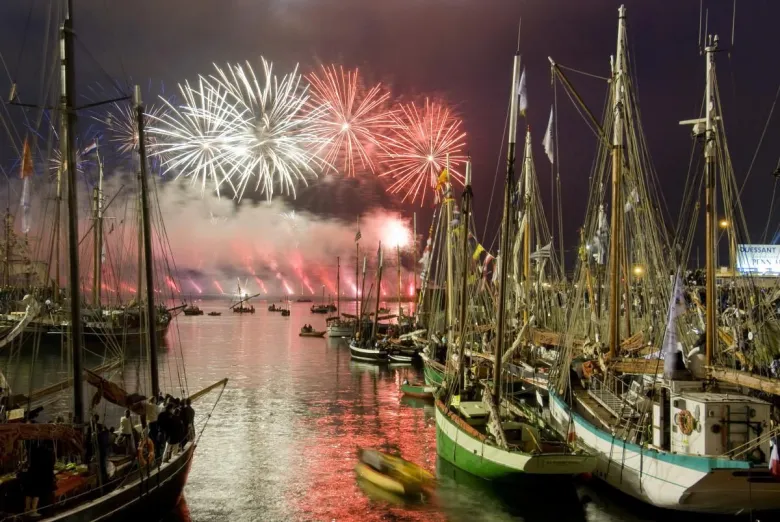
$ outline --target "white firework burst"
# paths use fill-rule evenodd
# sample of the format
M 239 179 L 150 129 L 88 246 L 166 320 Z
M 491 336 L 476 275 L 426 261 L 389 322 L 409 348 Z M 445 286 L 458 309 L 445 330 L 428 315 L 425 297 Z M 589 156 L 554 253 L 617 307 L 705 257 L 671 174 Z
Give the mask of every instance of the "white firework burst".
M 104 120 L 109 133 L 109 141 L 115 145 L 117 151 L 121 154 L 125 154 L 138 150 L 138 133 L 136 112 L 132 104 L 126 102 L 112 104 Z M 162 117 L 165 110 L 165 105 L 148 105 L 144 107 L 145 113 L 150 120 L 158 120 Z M 149 136 L 146 141 L 149 152 L 153 154 L 158 140 L 153 136 Z
M 222 184 L 227 183 L 232 187 L 231 178 L 242 164 L 241 136 L 236 132 L 244 115 L 232 104 L 226 101 L 227 94 L 201 75 L 194 87 L 188 82 L 178 86 L 184 102 L 178 107 L 163 99 L 166 109 L 161 116 L 150 115 L 150 134 L 158 139 L 154 155 L 161 156 L 165 172 L 173 171 L 179 176 L 189 177 L 194 185 L 199 182 L 203 193 L 209 185 L 213 185 L 213 190 L 219 195 Z
M 216 74 L 206 78 L 201 76 L 195 89 L 188 84 L 180 87 L 185 102 L 178 108 L 168 104 L 170 110 L 156 121 L 151 130 L 160 137 L 157 154 L 163 155 L 166 169 L 201 181 L 202 190 L 211 181 L 218 192 L 222 182 L 230 185 L 237 199 L 241 199 L 248 185 L 253 181 L 255 189 L 271 199 L 276 189 L 295 196 L 297 182 L 306 184 L 308 175 L 317 176 L 310 163 L 318 162 L 311 152 L 318 140 L 308 129 L 312 115 L 303 110 L 309 96 L 297 70 L 280 78 L 274 75 L 271 63 L 263 59 L 264 81 L 259 81 L 250 65 L 228 65 L 225 69 L 215 66 Z

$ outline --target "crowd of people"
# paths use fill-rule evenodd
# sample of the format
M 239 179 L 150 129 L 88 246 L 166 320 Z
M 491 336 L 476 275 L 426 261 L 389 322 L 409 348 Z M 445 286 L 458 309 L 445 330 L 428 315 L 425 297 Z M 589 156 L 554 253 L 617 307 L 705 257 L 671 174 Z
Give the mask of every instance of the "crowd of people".
M 141 467 L 151 467 L 160 462 L 168 462 L 172 456 L 178 454 L 187 442 L 194 439 L 195 434 L 194 425 L 195 412 L 189 399 L 180 399 L 170 396 L 160 395 L 144 402 L 142 412 L 138 416 L 128 408 L 120 420 L 118 429 L 108 428 L 100 422 L 100 415 L 94 414 L 87 428 L 86 462 L 97 466 L 101 480 L 105 484 L 110 478 L 108 457 L 113 454 L 125 455 L 138 460 Z

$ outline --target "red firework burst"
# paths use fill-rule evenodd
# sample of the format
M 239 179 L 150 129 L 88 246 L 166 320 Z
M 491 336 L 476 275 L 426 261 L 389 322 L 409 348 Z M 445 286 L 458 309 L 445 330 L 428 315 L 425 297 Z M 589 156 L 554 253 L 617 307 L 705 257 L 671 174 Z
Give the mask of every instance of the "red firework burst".
M 317 116 L 312 129 L 322 144 L 318 153 L 323 160 L 349 177 L 356 176 L 356 161 L 360 170 L 375 172 L 375 164 L 373 158 L 381 147 L 381 132 L 389 129 L 391 122 L 387 108 L 390 93 L 379 83 L 368 89 L 364 88 L 357 69 L 348 71 L 334 65 L 327 67 L 323 65 L 319 73 L 313 73 L 307 76 L 312 88 L 311 92 L 310 107 Z
M 422 207 L 429 192 L 434 194 L 439 175 L 445 167 L 449 156 L 449 178 L 462 184 L 464 180 L 459 170 L 466 158 L 462 153 L 465 143 L 466 133 L 462 131 L 462 120 L 458 119 L 443 103 L 433 102 L 426 98 L 425 107 L 419 107 L 413 103 L 401 104 L 397 110 L 391 113 L 393 121 L 393 131 L 387 140 L 381 160 L 384 170 L 380 176 L 392 176 L 393 182 L 388 189 L 392 193 L 403 193 L 403 201 L 409 200 L 413 204 L 419 196 Z

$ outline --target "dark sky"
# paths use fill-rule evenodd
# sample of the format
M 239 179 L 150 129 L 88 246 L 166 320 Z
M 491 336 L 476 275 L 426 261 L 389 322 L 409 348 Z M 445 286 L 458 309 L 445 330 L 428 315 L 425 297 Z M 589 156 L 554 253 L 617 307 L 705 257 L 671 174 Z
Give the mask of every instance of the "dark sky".
M 168 86 L 210 71 L 211 64 L 248 60 L 256 64 L 261 54 L 286 69 L 300 62 L 304 72 L 319 61 L 358 66 L 371 77 L 389 83 L 395 95 L 409 98 L 432 93 L 448 100 L 462 115 L 474 164 L 476 212 L 484 224 L 501 144 L 518 20 L 522 17 L 521 50 L 529 79 L 529 122 L 535 133 L 536 161 L 543 191 L 549 186 L 549 168 L 540 146 L 552 100 L 548 55 L 559 63 L 602 76 L 609 74 L 609 55 L 614 53 L 618 2 L 610 0 L 141 0 L 126 2 L 103 0 L 75 0 L 75 27 L 83 47 L 79 49 L 79 75 L 83 82 L 104 81 L 96 61 L 113 77 L 162 80 Z M 691 143 L 688 129 L 678 126 L 679 120 L 697 117 L 704 88 L 704 63 L 698 52 L 699 1 L 669 1 L 628 0 L 628 34 L 639 84 L 641 107 L 650 150 L 673 214 L 677 212 L 688 164 Z M 718 55 L 718 69 L 731 150 L 738 180 L 745 178 L 780 81 L 780 47 L 776 34 L 780 3 L 776 0 L 738 1 L 733 53 Z M 596 142 L 569 102 L 560 98 L 559 139 L 566 243 L 572 245 L 584 211 L 588 176 Z M 20 87 L 35 79 L 40 66 L 36 59 L 49 0 L 5 1 L 0 9 L 0 49 Z M 773 183 L 771 175 L 780 154 L 780 115 L 774 114 L 744 194 L 744 205 L 754 238 L 764 229 Z M 711 32 L 720 33 L 723 46 L 730 47 L 733 3 L 729 0 L 705 0 Z M 606 85 L 598 80 L 572 74 L 573 81 L 594 111 L 600 114 Z M 3 73 L 0 90 L 5 97 L 7 77 Z M 26 22 L 30 4 L 34 6 L 29 27 Z M 500 208 L 494 203 L 492 217 L 495 222 Z

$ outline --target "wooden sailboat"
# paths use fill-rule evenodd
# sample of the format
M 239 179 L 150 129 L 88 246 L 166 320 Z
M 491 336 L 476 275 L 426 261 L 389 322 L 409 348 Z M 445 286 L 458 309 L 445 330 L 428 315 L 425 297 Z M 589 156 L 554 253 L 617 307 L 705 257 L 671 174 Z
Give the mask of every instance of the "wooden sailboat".
M 379 313 L 378 315 L 379 303 L 379 295 L 377 295 L 376 306 L 370 332 L 364 332 L 369 335 L 363 335 L 363 332 L 351 340 L 349 344 L 352 359 L 363 361 L 368 361 L 378 363 L 388 362 L 389 354 L 385 346 L 377 340 Z M 378 261 L 377 288 L 381 288 L 382 275 L 383 269 L 383 251 L 380 242 L 378 253 Z
M 260 293 L 249 296 L 248 294 L 242 294 L 240 279 L 237 283 L 237 294 L 236 301 L 230 305 L 230 309 L 231 309 L 233 313 L 246 314 L 255 314 L 255 309 L 253 305 L 247 305 L 249 300 L 260 295 Z
M 584 346 L 575 346 L 572 339 L 593 326 L 578 327 L 577 317 L 599 316 L 597 309 L 580 293 L 572 311 L 573 320 L 560 371 L 551 387 L 551 411 L 562 432 L 577 438 L 578 444 L 600 457 L 595 475 L 619 490 L 655 506 L 686 511 L 735 514 L 747 511 L 780 509 L 780 485 L 771 472 L 769 440 L 777 433 L 769 421 L 770 404 L 746 392 L 743 387 L 756 387 L 776 395 L 778 380 L 744 371 L 775 343 L 772 333 L 776 319 L 755 315 L 759 307 L 741 305 L 743 318 L 732 331 L 739 335 L 743 328 L 758 328 L 762 335 L 752 335 L 753 352 L 745 354 L 719 318 L 716 279 L 717 182 L 716 169 L 722 164 L 721 177 L 727 214 L 741 211 L 729 162 L 722 159 L 728 154 L 718 110 L 720 106 L 715 77 L 715 57 L 718 50 L 717 38 L 710 38 L 704 49 L 706 72 L 705 117 L 685 122 L 693 125 L 694 135 L 703 138 L 704 154 L 706 273 L 704 318 L 683 312 L 686 290 L 681 271 L 686 255 L 666 257 L 657 250 L 671 251 L 660 237 L 663 223 L 646 189 L 647 179 L 632 147 L 640 142 L 632 125 L 638 123 L 626 60 L 625 7 L 619 8 L 618 47 L 611 82 L 612 219 L 610 225 L 609 308 L 606 312 L 608 343 L 602 350 L 597 337 Z M 735 280 L 738 297 L 759 301 L 749 277 Z M 631 279 L 627 269 L 632 259 L 644 269 L 635 272 L 635 284 L 624 284 Z M 645 309 L 630 304 L 639 291 L 644 292 Z M 590 273 L 588 257 L 579 267 L 580 281 Z M 667 320 L 654 330 L 647 328 L 656 316 Z M 715 364 L 729 360 L 741 370 Z M 669 303 L 666 314 L 654 308 Z M 704 338 L 693 331 L 703 326 Z M 677 241 L 685 245 L 687 231 Z M 631 341 L 641 335 L 643 342 Z
M 326 321 L 327 326 L 326 329 L 328 337 L 333 338 L 348 337 L 352 335 L 355 329 L 353 321 L 343 319 L 341 316 L 340 307 L 341 302 L 340 281 L 340 258 L 337 256 L 337 289 L 336 312 L 336 316 L 327 318 Z
M 85 418 L 83 376 L 100 390 L 99 397 L 133 408 L 146 408 L 142 398 L 127 393 L 116 385 L 83 368 L 83 330 L 78 247 L 79 243 L 75 156 L 76 109 L 74 105 L 74 89 L 72 1 L 69 1 L 60 36 L 62 92 L 60 113 L 65 122 L 66 138 L 64 147 L 68 165 L 73 166 L 67 169 L 68 197 L 68 244 L 70 309 L 69 334 L 73 378 L 30 396 L 28 402 L 49 393 L 72 387 L 73 391 L 72 418 L 69 423 L 49 424 L 0 422 L 0 435 L 13 448 L 23 441 L 59 441 L 61 453 L 79 461 L 83 451 Z M 123 466 L 109 482 L 96 485 L 86 470 L 86 477 L 78 470 L 67 474 L 70 486 L 79 486 L 79 494 L 50 504 L 46 498 L 38 507 L 46 521 L 136 520 L 145 517 L 158 518 L 171 510 L 179 500 L 185 484 L 195 449 L 196 441 L 190 441 L 167 462 L 143 467 Z M 137 87 L 135 109 L 139 139 L 138 150 L 141 162 L 140 191 L 142 200 L 146 285 L 145 290 L 146 304 L 144 312 L 147 324 L 155 324 L 157 309 L 154 302 L 153 258 L 144 137 L 144 109 L 140 99 L 140 91 Z M 155 397 L 160 393 L 157 356 L 157 337 L 151 330 L 146 330 L 149 353 L 151 392 Z M 227 384 L 225 379 L 191 397 L 194 401 L 212 388 Z M 57 489 L 66 487 L 57 480 Z M 32 511 L 31 516 L 40 517 L 39 513 Z
M 448 340 L 448 364 L 455 363 L 455 371 L 446 373 L 446 385 L 436 403 L 437 452 L 441 458 L 474 475 L 489 479 L 501 478 L 520 473 L 572 475 L 588 472 L 595 468 L 595 457 L 576 450 L 547 426 L 539 417 L 514 404 L 502 396 L 507 385 L 507 377 L 502 367 L 505 341 L 507 337 L 507 311 L 510 294 L 508 290 L 509 248 L 512 231 L 512 199 L 518 101 L 518 84 L 520 76 L 520 54 L 514 58 L 512 81 L 508 155 L 504 194 L 498 293 L 493 381 L 472 378 L 467 371 L 466 346 L 476 346 L 469 316 L 469 272 L 470 260 L 468 244 L 471 204 L 471 164 L 467 163 L 460 226 L 456 232 L 460 237 L 460 283 L 459 296 L 454 293 L 453 256 L 449 254 L 447 308 L 450 327 L 448 339 L 453 339 L 457 333 L 457 341 Z M 448 234 L 448 251 L 454 251 L 454 235 L 451 230 Z M 448 182 L 445 186 L 445 199 L 452 201 L 451 187 Z M 458 316 L 455 320 L 455 305 L 458 304 Z

